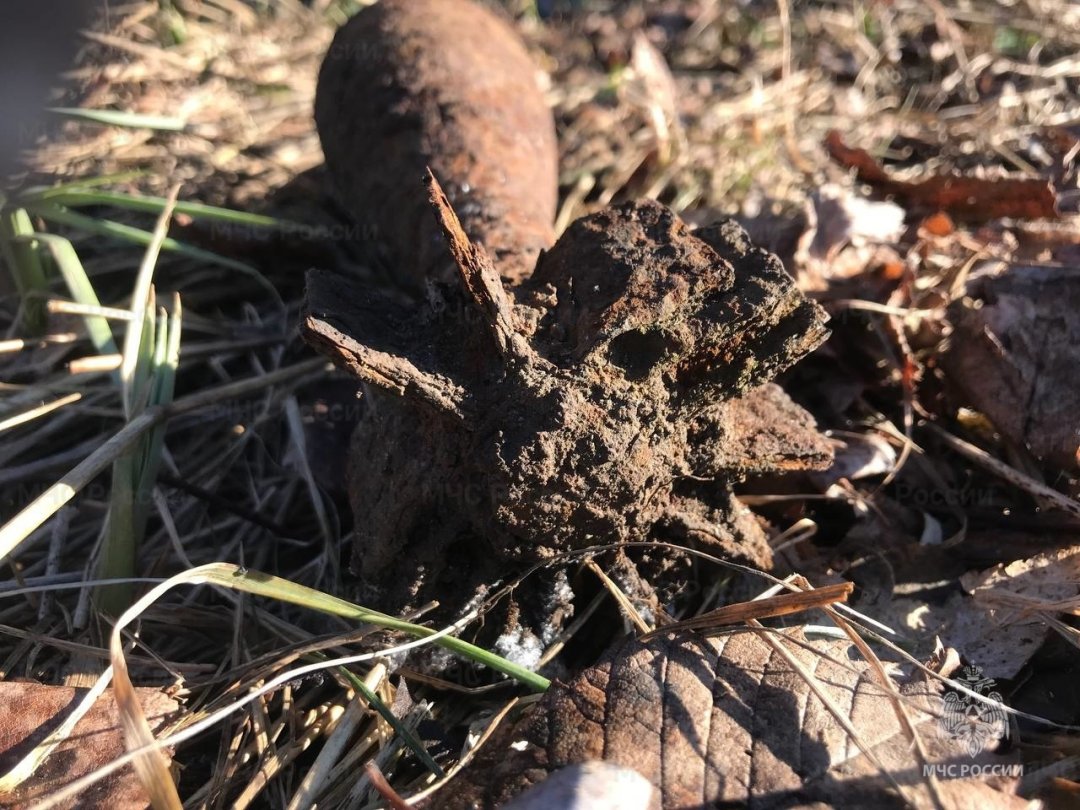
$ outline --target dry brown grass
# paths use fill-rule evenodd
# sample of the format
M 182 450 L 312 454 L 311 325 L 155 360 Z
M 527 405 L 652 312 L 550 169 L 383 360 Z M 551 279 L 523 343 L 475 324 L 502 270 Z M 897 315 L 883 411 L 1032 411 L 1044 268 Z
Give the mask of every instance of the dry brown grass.
M 184 300 L 184 335 L 176 396 L 204 395 L 207 406 L 169 418 L 162 473 L 152 494 L 150 527 L 139 554 L 139 576 L 156 580 L 206 562 L 229 561 L 332 593 L 348 594 L 349 516 L 327 484 L 336 473 L 308 462 L 347 434 L 346 414 L 325 410 L 341 396 L 329 387 L 334 378 L 296 338 L 302 270 L 317 263 L 363 264 L 370 254 L 328 199 L 319 174 L 321 155 L 310 117 L 316 69 L 341 10 L 328 2 L 209 0 L 137 1 L 114 7 L 80 52 L 72 103 L 183 118 L 188 125 L 178 134 L 70 122 L 28 156 L 32 180 L 48 184 L 133 172 L 109 187 L 130 193 L 157 194 L 180 182 L 182 199 L 264 212 L 299 223 L 281 239 L 249 228 L 221 229 L 178 222 L 177 236 L 247 263 L 263 279 L 167 253 L 156 270 L 159 300 L 175 289 Z M 561 24 L 537 21 L 525 3 L 509 4 L 538 59 L 549 71 L 562 148 L 563 222 L 616 199 L 655 196 L 697 222 L 721 212 L 754 216 L 801 210 L 813 190 L 827 181 L 851 185 L 847 171 L 829 162 L 821 142 L 832 128 L 901 169 L 920 164 L 1041 171 L 1037 136 L 1050 127 L 1080 126 L 1080 8 L 1065 0 L 1009 2 L 780 3 L 704 2 L 691 25 L 678 24 L 680 3 L 583 3 Z M 339 669 L 285 684 L 178 750 L 181 794 L 189 806 L 294 806 L 319 795 L 319 806 L 367 806 L 376 801 L 360 765 L 372 756 L 403 794 L 432 781 L 380 718 L 355 710 L 358 685 Z M 130 667 L 135 682 L 166 684 L 186 705 L 188 725 L 315 654 L 348 655 L 364 644 L 351 624 L 302 609 L 206 588 L 176 592 L 142 614 Z M 0 392 L 0 510 L 5 521 L 124 425 L 119 392 L 106 372 L 75 370 L 92 353 L 80 317 L 59 311 L 51 316 L 48 339 L 18 344 L 18 301 L 10 293 L 0 300 Z M 10 579 L 0 609 L 0 676 L 82 684 L 101 670 L 105 640 L 89 603 L 88 581 L 111 490 L 107 475 L 95 477 L 5 563 Z M 402 710 L 407 727 L 434 715 L 448 733 L 440 764 L 457 763 L 465 730 L 482 733 L 488 716 L 517 700 L 496 686 L 449 692 L 418 679 L 413 687 L 425 700 Z M 125 308 L 142 248 L 72 231 L 71 237 L 103 305 Z M 627 67 L 634 30 L 642 30 L 672 68 L 674 91 Z M 911 427 L 895 377 L 884 378 L 880 430 L 901 446 Z M 351 671 L 389 702 L 395 696 L 382 665 L 364 662 Z M 149 228 L 149 215 L 99 210 L 95 214 Z M 1074 183 L 1059 196 L 1067 212 L 1080 204 Z M 975 253 L 962 251 L 938 259 L 952 269 Z M 227 385 L 256 380 L 243 397 Z

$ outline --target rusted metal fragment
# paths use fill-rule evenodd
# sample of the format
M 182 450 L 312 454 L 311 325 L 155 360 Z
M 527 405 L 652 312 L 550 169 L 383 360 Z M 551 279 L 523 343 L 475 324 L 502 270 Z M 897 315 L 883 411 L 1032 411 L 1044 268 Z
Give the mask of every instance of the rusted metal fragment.
M 757 520 L 733 498 L 732 485 L 748 474 L 828 466 L 832 451 L 807 414 L 766 381 L 825 338 L 823 313 L 800 295 L 774 257 L 750 246 L 739 227 L 726 223 L 708 231 L 712 245 L 697 237 L 671 211 L 654 202 L 627 203 L 576 222 L 541 261 L 534 277 L 507 293 L 496 283 L 484 250 L 457 231 L 432 178 L 432 197 L 460 265 L 457 279 L 433 286 L 430 297 L 410 310 L 381 306 L 377 295 L 321 273 L 310 276 L 305 335 L 373 387 L 352 443 L 349 490 L 357 524 L 356 565 L 369 591 L 364 597 L 393 612 L 452 595 L 463 602 L 509 574 L 557 553 L 600 543 L 648 539 L 683 540 L 756 565 L 770 565 L 769 549 Z M 530 584 L 517 593 L 526 625 L 554 632 L 553 616 L 567 611 L 566 595 L 529 592 Z M 634 565 L 622 559 L 622 584 L 636 594 L 681 572 L 660 560 Z
M 393 250 L 392 263 L 422 296 L 406 302 L 328 273 L 310 273 L 303 331 L 310 342 L 364 382 L 366 406 L 352 439 L 348 487 L 356 524 L 355 563 L 365 590 L 359 598 L 394 613 L 437 599 L 447 615 L 506 577 L 567 550 L 630 540 L 674 540 L 765 567 L 772 559 L 759 521 L 733 496 L 733 485 L 747 475 L 826 466 L 831 452 L 807 415 L 769 381 L 826 338 L 822 309 L 803 298 L 775 256 L 754 247 L 736 224 L 723 223 L 693 232 L 666 207 L 648 201 L 607 209 L 575 222 L 553 246 L 556 154 L 551 117 L 535 84 L 535 70 L 511 29 L 490 13 L 462 0 L 385 0 L 361 12 L 339 32 L 322 68 L 315 111 L 329 169 L 347 206 Z M 572 609 L 564 576 L 553 572 L 516 590 L 507 611 L 507 632 L 552 636 Z M 610 559 L 610 572 L 630 596 L 652 601 L 685 585 L 689 561 L 649 550 Z M 412 182 L 431 167 L 426 192 Z
M 325 156 L 340 197 L 366 235 L 389 247 L 389 261 L 403 282 L 419 289 L 431 278 L 445 278 L 452 270 L 437 224 L 432 220 L 420 181 L 429 165 L 441 179 L 471 239 L 484 245 L 507 280 L 518 280 L 531 271 L 539 251 L 551 245 L 557 194 L 557 150 L 553 119 L 538 83 L 538 71 L 513 28 L 492 12 L 465 0 L 385 0 L 361 10 L 338 32 L 323 62 L 317 89 L 315 116 Z

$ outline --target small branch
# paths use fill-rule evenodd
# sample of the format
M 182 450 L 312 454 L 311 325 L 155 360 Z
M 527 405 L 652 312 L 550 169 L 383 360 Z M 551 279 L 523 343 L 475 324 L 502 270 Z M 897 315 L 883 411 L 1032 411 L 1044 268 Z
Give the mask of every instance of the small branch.
M 365 771 L 374 788 L 393 810 L 410 810 L 411 806 L 397 793 L 385 778 L 375 761 L 368 761 L 365 765 Z
M 700 631 L 707 635 L 717 628 L 759 619 L 788 615 L 813 609 L 827 607 L 840 602 L 846 602 L 854 587 L 853 583 L 845 582 L 795 593 L 789 593 L 732 604 L 710 611 L 695 617 L 657 628 L 639 636 L 640 641 L 671 632 L 691 629 Z
M 406 358 L 367 347 L 324 321 L 309 315 L 304 324 L 307 338 L 319 344 L 323 352 L 362 381 L 394 393 L 421 401 L 445 413 L 464 419 L 464 412 L 461 406 L 464 396 L 460 388 L 444 378 L 422 371 Z
M 1045 500 L 1048 504 L 1068 513 L 1075 518 L 1080 518 L 1080 502 L 1011 467 L 980 448 L 949 433 L 933 422 L 926 422 L 923 426 L 954 450 L 993 474 L 1021 489 L 1034 497 Z

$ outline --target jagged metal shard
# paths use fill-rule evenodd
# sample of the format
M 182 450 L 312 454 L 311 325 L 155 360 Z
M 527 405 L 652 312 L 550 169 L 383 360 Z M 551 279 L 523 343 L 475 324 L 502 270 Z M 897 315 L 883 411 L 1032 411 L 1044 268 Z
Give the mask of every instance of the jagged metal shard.
M 760 525 L 733 496 L 732 486 L 747 475 L 825 466 L 832 455 L 809 415 L 769 381 L 825 339 L 824 313 L 801 295 L 775 256 L 752 246 L 738 225 L 725 223 L 693 232 L 665 206 L 647 201 L 616 206 L 578 220 L 539 261 L 533 276 L 507 290 L 483 248 L 469 241 L 436 180 L 428 175 L 429 196 L 459 274 L 454 283 L 436 286 L 428 300 L 410 307 L 324 271 L 309 275 L 305 337 L 369 385 L 369 404 L 353 437 L 349 486 L 356 523 L 356 567 L 381 609 L 397 612 L 432 600 L 465 602 L 484 586 L 556 553 L 593 544 L 655 539 L 694 544 L 730 558 L 768 566 L 771 557 Z M 615 565 L 627 590 L 640 592 L 671 573 L 658 558 L 635 567 L 625 556 Z M 560 602 L 550 593 L 529 598 L 530 623 L 550 621 Z

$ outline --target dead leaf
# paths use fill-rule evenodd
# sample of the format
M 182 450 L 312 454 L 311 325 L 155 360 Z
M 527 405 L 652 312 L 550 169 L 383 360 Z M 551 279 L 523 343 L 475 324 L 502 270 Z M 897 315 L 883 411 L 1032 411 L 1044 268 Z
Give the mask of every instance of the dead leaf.
M 869 201 L 855 195 L 851 189 L 832 184 L 827 184 L 814 191 L 804 208 L 806 228 L 798 240 L 797 249 L 793 257 L 799 270 L 799 283 L 804 289 L 827 290 L 830 281 L 860 276 L 873 267 L 890 264 L 900 258 L 893 248 L 905 232 L 905 212 L 894 203 Z
M 918 181 L 905 181 L 894 178 L 865 150 L 846 146 L 840 133 L 834 130 L 827 135 L 825 144 L 831 158 L 844 167 L 855 169 L 857 180 L 875 186 L 880 192 L 898 197 L 907 208 L 928 212 L 945 211 L 962 220 L 976 222 L 1007 217 L 1022 219 L 1058 218 L 1057 195 L 1050 181 L 1036 178 L 1003 176 L 999 177 L 976 177 L 958 174 L 934 175 Z
M 468 767 L 434 797 L 439 808 L 497 807 L 565 765 L 599 759 L 633 769 L 647 779 L 657 791 L 650 808 L 721 806 L 790 807 L 821 802 L 829 806 L 889 808 L 907 806 L 797 672 L 761 636 L 746 632 L 709 639 L 685 635 L 619 645 L 599 664 L 566 683 L 555 684 L 540 703 L 514 725 L 504 727 Z M 867 747 L 901 785 L 914 807 L 932 807 L 929 789 L 888 697 L 846 642 L 813 642 L 815 653 L 791 642 L 782 642 L 816 679 L 817 688 L 845 713 Z M 940 733 L 937 721 L 942 704 L 929 683 L 918 679 L 904 687 L 905 703 L 935 764 L 972 762 L 959 743 Z M 940 790 L 946 807 L 1013 808 L 1027 803 L 997 789 L 1012 790 L 1015 781 L 954 781 Z M 799 642 L 810 643 L 797 631 L 791 632 Z M 1007 760 L 982 752 L 1000 764 Z
M 893 445 L 880 435 L 873 433 L 864 434 L 846 433 L 844 435 L 832 437 L 834 445 L 834 463 L 828 470 L 808 473 L 811 478 L 822 491 L 841 479 L 852 481 L 890 473 L 896 468 L 897 454 Z
M 69 737 L 59 745 L 28 780 L 13 793 L 1 798 L 5 807 L 24 807 L 67 784 L 120 757 L 126 751 L 113 693 L 108 689 L 77 724 Z M 6 773 L 48 735 L 78 703 L 87 690 L 27 682 L 0 682 L 0 773 Z M 147 794 L 129 766 L 107 777 L 61 807 L 107 807 L 111 810 L 131 810 L 148 807 Z M 178 703 L 156 688 L 136 688 L 136 695 L 153 729 L 159 728 L 168 716 L 177 711 Z
M 886 201 L 877 202 L 858 197 L 849 189 L 833 184 L 826 184 L 812 192 L 813 221 L 803 239 L 808 240 L 807 249 L 810 256 L 821 259 L 832 258 L 844 246 L 850 244 L 860 246 L 870 243 L 894 244 L 899 241 L 904 232 L 905 211 L 894 203 Z
M 975 408 L 989 416 L 997 428 L 1012 441 L 1029 446 L 1035 455 L 1066 467 L 1075 465 L 1080 444 L 1080 354 L 1075 350 L 1080 343 L 1080 267 L 1009 265 L 1001 272 L 997 264 L 976 270 L 968 280 L 965 297 L 950 307 L 949 316 L 954 332 L 944 363 L 949 381 L 957 385 Z
M 961 578 L 961 584 L 970 595 L 954 597 L 949 603 L 955 613 L 940 634 L 948 645 L 955 648 L 988 677 L 996 679 L 1013 679 L 1042 645 L 1051 629 L 1035 611 L 1041 604 L 1047 610 L 1052 603 L 1075 598 L 1080 592 L 1080 546 L 1042 553 L 1029 559 L 996 566 L 980 573 L 970 573 Z

